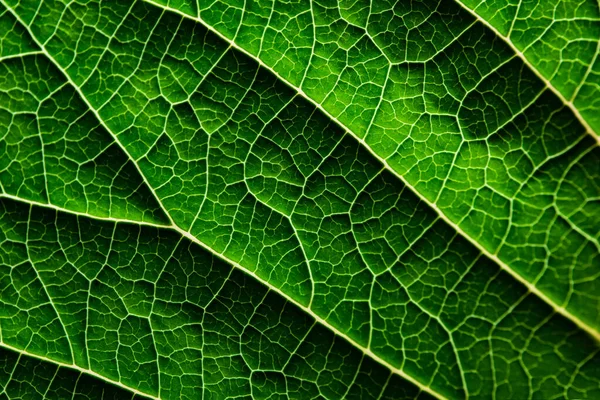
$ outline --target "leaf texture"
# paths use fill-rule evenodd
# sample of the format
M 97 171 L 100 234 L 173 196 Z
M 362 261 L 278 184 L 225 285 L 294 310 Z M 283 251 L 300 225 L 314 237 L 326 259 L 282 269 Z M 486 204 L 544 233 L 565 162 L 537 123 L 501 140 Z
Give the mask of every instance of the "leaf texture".
M 600 154 L 597 137 L 596 73 L 598 5 L 591 2 L 508 6 L 496 15 L 488 5 L 452 2 L 283 1 L 211 2 L 49 2 L 0 0 L 0 284 L 0 340 L 4 367 L 0 374 L 1 395 L 62 398 L 61 392 L 88 397 L 223 398 L 228 397 L 281 398 L 596 398 L 600 396 Z M 568 49 L 573 60 L 542 49 Z M 572 28 L 559 37 L 551 35 L 564 24 Z

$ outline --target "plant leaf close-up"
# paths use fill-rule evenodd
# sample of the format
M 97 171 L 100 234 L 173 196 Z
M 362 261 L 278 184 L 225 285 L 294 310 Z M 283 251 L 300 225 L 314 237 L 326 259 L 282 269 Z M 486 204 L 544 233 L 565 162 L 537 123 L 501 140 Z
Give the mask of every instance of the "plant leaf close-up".
M 600 399 L 600 5 L 597 0 L 142 0 L 0 0 L 0 398 L 319 399 Z

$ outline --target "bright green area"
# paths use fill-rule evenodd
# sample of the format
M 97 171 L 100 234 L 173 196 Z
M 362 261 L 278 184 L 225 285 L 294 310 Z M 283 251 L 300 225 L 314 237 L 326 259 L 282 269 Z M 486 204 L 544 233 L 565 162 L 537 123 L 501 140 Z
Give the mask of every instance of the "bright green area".
M 75 375 L 116 390 L 111 382 L 164 399 L 241 397 L 268 398 L 425 398 L 418 385 L 447 398 L 591 398 L 600 397 L 600 348 L 595 340 L 551 307 L 562 306 L 594 330 L 600 328 L 600 150 L 570 110 L 498 38 L 453 2 L 362 2 L 234 3 L 213 2 L 198 11 L 193 4 L 169 4 L 193 19 L 146 2 L 86 3 L 3 1 L 0 11 L 0 109 L 0 339 L 7 372 L 0 379 L 6 397 L 80 390 Z M 478 249 L 492 253 L 551 300 L 547 304 Z M 39 378 L 16 378 L 24 363 L 39 363 Z M 208 28 L 217 30 L 254 56 L 235 49 Z M 74 364 L 89 374 L 52 363 Z M 458 233 L 458 225 L 478 246 Z M 450 222 L 436 214 L 434 203 Z

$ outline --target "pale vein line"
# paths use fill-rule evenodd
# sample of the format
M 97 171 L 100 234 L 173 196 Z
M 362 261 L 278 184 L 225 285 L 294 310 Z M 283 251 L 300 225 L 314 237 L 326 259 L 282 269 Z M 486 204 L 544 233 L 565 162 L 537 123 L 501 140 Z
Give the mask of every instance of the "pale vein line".
M 28 56 L 33 55 L 38 55 L 45 54 L 41 51 L 30 51 L 28 52 L 22 53 L 4 56 L 0 57 L 0 63 L 6 61 L 13 59 L 21 59 Z
M 354 132 L 326 110 L 323 106 L 305 94 L 303 90 L 295 86 L 254 55 L 241 47 L 236 43 L 205 22 L 202 18 L 191 16 L 173 8 L 159 4 L 152 0 L 142 0 L 145 2 L 170 11 L 184 17 L 200 23 L 234 48 L 252 58 L 264 68 L 269 71 L 291 88 L 295 90 L 324 114 L 355 138 L 371 154 L 408 187 L 426 204 L 436 211 L 443 220 L 471 243 L 479 250 L 533 293 L 549 305 L 555 312 L 564 316 L 600 343 L 600 333 L 564 308 L 556 303 L 531 283 L 507 265 L 497 256 L 486 249 L 443 213 L 436 204 L 431 202 L 411 185 L 405 178 L 389 165 L 387 161 L 379 156 L 367 143 Z M 571 103 L 571 108 L 590 134 L 600 143 L 600 139 L 591 129 Z M 536 73 L 546 84 L 555 93 L 568 105 L 564 98 L 549 82 L 533 69 Z M 519 52 L 518 56 L 524 58 L 523 54 Z M 499 32 L 495 31 L 500 37 Z
M 50 203 L 44 203 L 19 197 L 5 193 L 0 193 L 0 199 L 4 198 L 23 203 L 36 206 L 48 208 L 61 212 L 68 213 L 75 216 L 88 218 L 96 220 L 105 221 L 116 223 L 122 223 L 159 228 L 170 228 L 170 225 L 166 225 L 136 220 L 121 219 L 112 217 L 107 217 L 91 214 L 86 214 L 86 213 L 64 208 Z

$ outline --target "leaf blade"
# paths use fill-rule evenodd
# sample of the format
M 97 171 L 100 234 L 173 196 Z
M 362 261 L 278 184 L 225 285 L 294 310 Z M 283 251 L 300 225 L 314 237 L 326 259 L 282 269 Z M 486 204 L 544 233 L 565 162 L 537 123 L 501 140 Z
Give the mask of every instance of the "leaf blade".
M 402 189 L 399 194 L 397 189 L 393 189 L 393 183 L 395 178 L 388 176 L 386 179 L 386 174 L 381 172 L 382 166 L 378 163 L 376 158 L 373 160 L 369 154 L 352 142 L 352 140 L 342 139 L 337 140 L 329 144 L 323 145 L 324 138 L 320 137 L 315 138 L 317 145 L 313 148 L 313 144 L 303 147 L 310 149 L 323 156 L 323 162 L 314 164 L 305 158 L 301 158 L 302 152 L 292 151 L 291 149 L 300 145 L 297 141 L 298 138 L 309 137 L 313 137 L 308 133 L 313 125 L 318 125 L 319 118 L 314 119 L 310 111 L 311 105 L 301 100 L 294 100 L 294 96 L 285 91 L 288 90 L 282 88 L 275 91 L 277 97 L 281 97 L 279 102 L 280 106 L 275 108 L 271 108 L 264 110 L 259 108 L 258 115 L 268 116 L 271 112 L 272 118 L 259 118 L 260 122 L 264 128 L 259 130 L 258 140 L 253 141 L 247 152 L 248 156 L 251 156 L 255 158 L 246 158 L 244 162 L 244 178 L 249 177 L 248 187 L 248 193 L 252 195 L 255 199 L 250 203 L 253 217 L 256 215 L 259 221 L 252 235 L 255 235 L 252 241 L 246 242 L 246 246 L 253 245 L 262 243 L 262 239 L 257 241 L 256 236 L 257 228 L 264 229 L 265 225 L 269 229 L 277 230 L 286 216 L 292 216 L 289 223 L 292 228 L 293 233 L 286 233 L 273 242 L 273 246 L 276 246 L 283 241 L 290 237 L 298 237 L 298 245 L 293 249 L 302 249 L 300 258 L 305 260 L 310 258 L 310 260 L 307 272 L 303 272 L 305 277 L 307 273 L 312 274 L 314 266 L 323 266 L 323 262 L 333 262 L 336 268 L 336 273 L 344 272 L 343 268 L 346 268 L 354 263 L 354 265 L 366 265 L 367 268 L 372 269 L 375 274 L 380 273 L 379 260 L 383 258 L 385 264 L 389 254 L 393 254 L 392 259 L 395 257 L 409 265 L 416 271 L 424 267 L 419 265 L 418 258 L 421 253 L 434 266 L 433 262 L 437 257 L 433 257 L 427 253 L 439 254 L 440 250 L 443 257 L 450 259 L 451 253 L 463 247 L 472 251 L 468 244 L 460 243 L 455 245 L 455 240 L 452 240 L 448 249 L 428 249 L 426 243 L 443 243 L 446 236 L 453 234 L 448 232 L 447 227 L 444 231 L 444 222 L 435 224 L 430 221 L 440 217 L 434 216 L 430 216 L 428 221 L 422 226 L 418 224 L 416 225 L 424 229 L 419 234 L 409 233 L 405 233 L 408 237 L 412 237 L 408 244 L 397 243 L 393 243 L 392 249 L 386 249 L 381 247 L 385 241 L 374 244 L 370 243 L 368 231 L 372 219 L 378 224 L 377 220 L 381 218 L 381 215 L 373 219 L 367 214 L 361 215 L 361 211 L 359 207 L 353 207 L 357 200 L 352 197 L 364 196 L 359 204 L 368 204 L 368 198 L 371 197 L 377 199 L 377 202 L 382 202 L 387 203 L 383 200 L 390 197 L 392 198 L 396 197 L 402 199 L 401 203 L 405 203 L 409 209 L 419 202 L 423 203 L 423 206 L 418 206 L 415 210 L 414 215 L 431 215 L 431 210 L 427 211 L 428 207 L 424 205 L 429 202 L 422 198 L 416 197 L 407 189 L 405 195 Z M 210 107 L 206 107 L 208 99 L 199 99 L 196 104 L 201 104 L 194 110 L 210 110 L 213 108 L 219 112 L 208 114 L 201 120 L 206 121 L 207 128 L 213 136 L 222 140 L 215 149 L 221 151 L 220 157 L 227 155 L 236 157 L 235 152 L 231 153 L 224 152 L 220 147 L 227 143 L 225 133 L 226 129 L 221 129 L 230 121 L 238 121 L 243 118 L 238 114 L 235 114 L 240 106 L 246 107 L 248 104 L 243 102 L 251 102 L 252 97 L 248 97 L 250 92 L 256 99 L 256 94 L 260 93 L 259 98 L 274 93 L 271 89 L 273 85 L 273 80 L 267 75 L 261 75 L 260 67 L 253 67 L 257 71 L 253 76 L 251 85 L 246 84 L 241 86 L 241 90 L 239 95 L 235 95 L 235 90 L 233 96 L 229 98 L 225 95 L 220 101 L 221 107 L 214 106 L 215 102 L 212 102 Z M 435 325 L 436 315 L 439 311 L 440 306 L 434 302 L 428 301 L 427 296 L 423 296 L 423 294 L 418 292 L 425 290 L 437 289 L 435 280 L 432 282 L 422 281 L 424 282 L 415 282 L 414 277 L 410 277 L 411 273 L 404 275 L 400 270 L 397 276 L 393 277 L 389 274 L 385 275 L 376 282 L 372 282 L 371 290 L 374 291 L 374 288 L 384 288 L 384 290 L 376 289 L 380 291 L 380 296 L 385 295 L 385 292 L 392 290 L 395 293 L 405 292 L 411 303 L 415 305 L 418 310 L 414 313 L 408 313 L 407 316 L 410 315 L 414 318 L 421 319 L 428 318 L 430 322 L 427 322 L 426 325 Z M 365 343 L 370 334 L 365 337 L 361 332 L 361 327 L 354 326 L 353 321 L 344 321 L 344 315 L 357 315 L 356 319 L 360 322 L 363 317 L 360 316 L 361 308 L 349 309 L 343 309 L 349 304 L 353 303 L 336 300 L 330 305 L 322 299 L 314 303 L 314 307 L 317 311 L 317 315 L 327 315 L 327 320 L 325 324 L 339 331 L 340 327 L 345 332 L 344 335 L 350 334 L 352 340 L 356 346 L 363 350 L 366 348 Z M 213 69 L 210 70 L 210 80 L 221 79 L 221 83 L 217 84 L 213 84 L 213 93 L 220 88 L 225 92 L 229 92 L 222 89 L 224 87 L 230 87 L 225 84 L 242 82 L 246 74 L 242 74 L 237 78 L 232 79 L 231 77 L 224 79 L 223 78 L 229 70 L 235 71 L 244 70 L 244 63 L 251 64 L 253 60 L 245 61 L 243 57 L 236 55 L 232 52 L 228 58 L 219 58 L 219 64 L 223 59 L 225 63 L 230 62 L 221 71 Z M 437 372 L 432 375 L 427 371 L 423 369 L 424 361 L 417 362 L 398 360 L 394 360 L 395 365 L 402 365 L 402 368 L 407 370 L 411 376 L 417 376 L 416 381 L 434 381 L 436 387 L 440 387 L 447 391 L 449 386 L 439 382 L 444 379 L 451 377 L 456 380 L 456 374 L 446 372 L 440 373 L 443 378 L 436 377 Z M 213 242 L 210 248 L 219 247 L 223 250 L 218 253 L 225 251 L 234 261 L 243 264 L 246 270 L 252 270 L 258 268 L 252 258 L 246 258 L 246 250 L 242 251 L 236 250 L 236 246 L 240 245 L 236 243 L 241 237 L 238 232 L 236 240 L 230 240 L 222 245 L 217 242 Z M 449 321 L 446 317 L 445 322 L 441 324 L 440 328 L 443 332 L 444 328 L 446 332 L 436 333 L 436 341 L 438 336 L 449 339 L 445 340 L 449 343 L 440 342 L 438 345 L 438 352 L 443 348 L 454 347 L 455 356 L 459 363 L 461 358 L 455 344 L 450 342 L 456 341 L 463 331 L 460 330 L 455 333 L 443 325 L 450 323 L 451 319 Z M 280 286 L 287 281 L 272 273 L 265 274 L 266 271 L 259 268 L 257 273 L 263 282 L 274 282 L 274 286 L 283 293 L 294 293 L 294 288 Z M 363 232 L 363 239 L 359 240 L 360 243 L 352 244 L 344 243 L 343 239 L 341 240 L 330 239 L 338 236 L 343 238 L 346 230 L 350 221 L 351 226 L 350 230 L 353 234 L 358 236 L 358 232 Z M 310 217 L 313 212 L 321 207 L 325 207 L 325 215 L 318 215 L 316 220 L 320 219 L 326 222 L 323 229 L 320 228 L 311 233 L 312 226 L 310 219 L 305 217 Z M 183 236 L 195 237 L 204 235 L 207 240 L 214 240 L 212 235 L 214 232 L 207 230 L 208 233 L 196 230 L 191 226 L 193 236 L 184 229 L 179 228 Z M 462 385 L 464 389 L 468 389 L 473 392 L 473 388 L 468 386 L 473 384 L 471 381 L 465 382 L 465 373 L 463 367 L 459 365 L 458 369 L 461 381 L 458 385 L 452 384 L 456 387 L 450 390 L 453 390 Z M 377 348 L 379 354 L 387 354 L 404 347 L 401 341 L 388 348 L 384 347 Z M 326 253 L 327 244 L 318 244 L 320 245 L 311 244 L 311 234 L 314 236 L 316 232 L 319 239 L 329 243 L 332 249 L 339 248 L 332 252 Z M 277 185 L 265 185 L 260 183 L 261 178 L 267 178 L 276 181 L 278 185 L 281 184 L 286 190 L 280 193 Z M 299 291 L 299 295 L 295 298 L 294 302 L 302 304 L 310 304 L 313 308 L 313 300 L 310 300 Z M 512 299 L 514 305 L 507 308 L 507 310 L 519 308 L 522 303 L 529 304 L 529 300 L 525 301 L 526 297 Z M 210 219 L 205 217 L 201 212 L 202 206 L 206 204 L 203 198 L 198 213 L 193 212 L 189 215 L 196 215 L 195 219 L 198 219 L 204 223 Z M 407 258 L 406 251 L 402 249 L 407 247 L 409 252 L 413 252 L 417 251 L 417 247 L 412 247 L 416 244 L 424 250 L 415 258 Z M 469 275 L 475 268 L 467 262 L 464 266 L 463 273 L 457 284 L 458 285 L 464 277 Z M 303 201 L 299 201 L 299 194 L 293 194 L 295 187 L 304 187 L 303 191 L 308 191 L 307 196 Z M 406 298 L 402 299 L 397 297 L 396 298 L 382 302 L 383 307 L 395 306 L 395 302 L 407 302 Z M 388 207 L 389 214 L 393 215 L 398 219 L 398 212 L 401 208 L 395 205 L 388 205 L 383 208 L 384 211 Z M 341 253 L 348 252 L 348 248 L 350 253 L 359 254 L 354 258 L 343 259 L 334 253 L 342 249 Z M 360 295 L 360 290 L 352 286 L 354 283 L 360 283 L 360 279 L 356 282 L 351 281 L 348 287 L 350 296 Z M 266 223 L 261 226 L 260 213 L 255 213 L 256 207 L 262 207 L 262 209 L 268 212 L 266 219 L 261 219 Z M 302 204 L 298 211 L 297 206 L 291 207 L 285 202 L 285 196 L 281 196 L 281 193 L 285 193 L 286 196 L 291 196 L 295 200 L 288 204 Z M 164 153 L 157 152 L 154 164 L 165 163 Z M 476 269 L 477 271 L 485 270 L 485 267 L 479 267 L 479 256 L 475 255 L 468 259 L 474 259 L 473 263 L 478 265 Z M 302 176 L 315 169 L 318 173 L 314 174 L 312 178 L 303 182 Z M 297 131 L 299 126 L 303 128 L 299 130 L 303 133 L 295 138 L 286 137 L 286 134 Z M 551 320 L 552 311 L 549 315 L 541 317 L 540 327 Z M 324 277 L 319 277 L 315 278 L 316 274 L 310 275 L 310 281 L 314 283 L 320 283 Z M 390 188 L 383 192 L 388 194 L 382 198 L 380 192 L 375 188 L 381 186 Z M 224 168 L 217 176 L 228 176 L 227 164 Z M 243 226 L 243 221 L 236 220 L 236 224 L 241 224 L 234 229 L 240 232 L 246 232 L 239 228 Z M 154 183 L 150 182 L 148 187 L 159 187 L 164 183 L 159 181 Z M 435 277 L 428 275 L 436 268 L 424 269 L 427 272 L 424 276 L 430 279 Z M 267 259 L 266 265 L 275 265 L 277 258 Z M 390 321 L 393 321 L 396 316 L 393 313 L 382 319 Z M 142 65 L 147 66 L 150 64 L 150 60 L 144 59 L 144 62 L 138 61 L 138 66 Z M 411 225 L 413 221 L 409 219 L 409 221 L 399 224 L 404 228 Z M 271 125 L 271 122 L 276 120 L 282 124 L 282 128 L 276 128 L 276 125 Z M 449 294 L 455 290 L 452 284 L 445 288 Z M 140 168 L 143 177 L 148 173 L 149 167 L 147 168 Z M 319 199 L 317 207 L 311 207 L 311 202 L 315 199 Z M 340 210 L 348 210 L 348 204 L 351 205 L 349 211 L 342 211 L 340 216 L 333 215 L 329 216 L 328 214 L 333 213 L 333 214 L 340 213 Z M 274 225 L 268 225 L 273 215 L 277 218 Z M 389 227 L 388 229 L 394 228 L 394 222 L 390 226 L 388 222 L 378 222 Z M 200 92 L 211 92 L 211 86 L 209 85 Z M 361 161 L 365 164 L 361 168 L 355 165 L 362 162 L 358 160 L 371 160 L 373 161 Z M 469 315 L 469 312 L 461 311 L 462 318 Z M 311 289 L 311 297 L 315 292 L 315 287 L 320 287 L 313 285 Z M 117 115 L 117 112 L 108 112 L 105 116 Z M 284 168 L 282 173 L 281 169 L 273 168 L 279 166 L 286 166 L 289 168 Z M 486 285 L 478 285 L 485 292 L 487 292 Z M 148 146 L 155 147 L 160 145 L 158 141 Z M 302 279 L 294 277 L 289 281 L 296 282 Z M 229 111 L 225 114 L 217 110 L 229 110 L 233 109 L 233 111 Z M 371 307 L 370 303 L 375 302 L 374 298 L 369 298 L 369 307 Z M 319 267 L 314 270 L 315 273 L 322 273 Z M 441 353 L 448 354 L 453 353 L 444 349 Z M 519 389 L 526 391 L 531 389 L 525 386 Z M 169 128 L 169 132 L 174 133 L 178 130 Z M 197 202 L 190 207 L 194 212 L 193 208 L 198 206 Z M 349 215 L 349 222 L 343 214 L 346 213 Z M 456 389 L 459 391 L 450 393 L 455 393 L 451 396 L 457 395 L 461 389 Z M 333 308 L 334 314 L 326 314 Z M 298 125 L 298 121 L 307 121 L 303 124 Z M 320 176 L 329 178 L 324 182 Z M 117 84 L 118 88 L 126 87 L 121 84 Z M 242 130 L 235 131 L 235 133 L 242 134 Z M 115 107 L 111 109 L 119 111 L 119 107 Z M 322 126 L 315 131 L 323 131 Z M 521 316 L 518 318 L 523 318 L 528 321 L 527 317 Z M 224 199 L 220 198 L 219 201 L 225 203 Z M 323 290 L 323 283 L 318 290 Z M 262 136 L 263 132 L 267 133 L 264 138 Z M 394 340 L 403 339 L 400 337 L 396 337 Z M 371 255 L 375 257 L 371 259 L 367 258 Z M 190 224 L 184 223 L 183 225 L 187 227 Z M 259 254 L 263 251 L 260 250 L 255 252 Z M 257 167 L 262 163 L 262 169 Z M 222 166 L 216 165 L 212 169 Z M 510 287 L 510 284 L 506 283 L 506 287 Z M 234 175 L 233 172 L 229 172 L 229 175 Z M 435 240 L 429 238 L 430 234 Z M 253 71 L 252 66 L 248 71 Z M 210 182 L 207 177 L 205 182 Z M 390 333 L 386 328 L 385 333 Z M 423 351 L 424 356 L 428 351 Z M 262 79 L 256 79 L 260 75 Z M 203 79 L 199 85 L 205 82 Z M 229 171 L 232 171 L 231 167 L 229 165 Z M 257 175 L 254 171 L 260 171 Z M 276 254 L 276 258 L 282 256 Z M 485 260 L 481 264 L 486 265 Z M 427 330 L 428 334 L 433 331 Z M 170 19 L 177 20 L 171 16 Z M 422 240 L 424 236 L 428 239 Z M 339 311 L 335 308 L 341 307 Z M 371 346 L 370 339 L 369 340 L 369 347 Z M 285 98 L 292 100 L 285 101 Z M 166 161 L 170 162 L 167 156 Z M 178 220 L 185 221 L 185 218 Z M 381 356 L 374 356 L 375 359 Z M 138 58 L 142 61 L 142 56 Z M 335 315 L 338 311 L 340 315 Z M 381 343 L 385 343 L 385 338 Z M 453 364 L 451 368 L 456 368 Z M 297 227 L 304 228 L 299 230 Z M 205 174 L 200 176 L 204 178 Z M 332 182 L 328 181 L 330 177 Z M 234 201 L 234 198 L 228 201 Z M 209 193 L 207 188 L 206 194 Z M 328 201 L 329 205 L 325 206 Z M 406 262 L 407 259 L 412 261 Z M 409 360 L 410 356 L 405 359 Z M 408 377 L 409 380 L 414 378 Z M 339 136 L 343 136 L 340 132 Z M 127 148 L 127 144 L 123 146 Z M 260 178 L 257 182 L 256 178 Z M 363 258 L 362 262 L 359 258 Z M 151 29 L 156 31 L 156 28 Z M 220 122 L 225 120 L 225 123 Z M 309 298 L 314 300 L 314 297 Z M 229 54 L 225 52 L 222 54 Z M 433 229 L 430 228 L 435 225 Z M 285 255 L 287 253 L 280 253 Z M 409 290 L 406 288 L 412 288 Z M 178 153 L 180 159 L 181 157 Z M 300 237 L 302 235 L 305 237 Z M 343 284 L 348 285 L 348 283 Z

